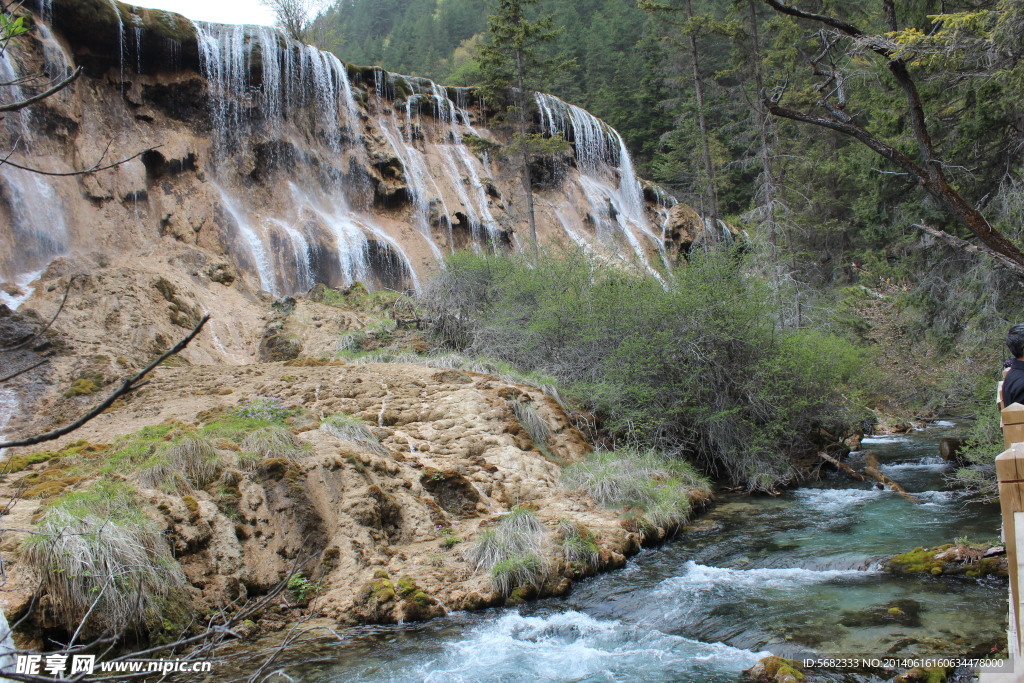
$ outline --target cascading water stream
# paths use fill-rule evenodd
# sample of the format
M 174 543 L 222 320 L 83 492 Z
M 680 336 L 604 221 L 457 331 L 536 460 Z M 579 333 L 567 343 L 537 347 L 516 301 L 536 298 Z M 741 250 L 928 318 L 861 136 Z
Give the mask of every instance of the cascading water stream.
M 734 683 L 745 669 L 769 654 L 792 658 L 958 657 L 1006 641 L 1001 621 L 1006 609 L 1006 583 L 895 576 L 880 571 L 878 557 L 948 542 L 956 535 L 991 539 L 999 525 L 997 506 L 963 507 L 963 492 L 942 490 L 945 464 L 933 460 L 938 439 L 952 429 L 938 426 L 923 433 L 884 441 L 865 440 L 886 470 L 901 475 L 901 482 L 926 502 L 918 506 L 893 493 L 839 476 L 775 498 L 726 495 L 688 532 L 661 548 L 643 551 L 622 570 L 578 582 L 570 595 L 508 609 L 455 613 L 429 624 L 370 627 L 342 633 L 339 642 L 293 654 L 283 671 L 296 681 L 597 680 L 668 680 Z M 830 680 L 884 681 L 892 679 L 865 670 L 845 679 L 822 672 Z
M 213 148 L 213 171 L 227 208 L 238 227 L 238 235 L 253 258 L 263 287 L 275 293 L 305 291 L 322 275 L 313 269 L 328 252 L 337 266 L 334 278 L 344 284 L 373 275 L 369 259 L 371 237 L 400 259 L 404 273 L 391 276 L 417 281 L 409 259 L 395 239 L 381 239 L 384 234 L 371 217 L 351 209 L 347 195 L 354 188 L 341 164 L 348 154 L 365 154 L 361 144 L 347 142 L 344 131 L 357 138 L 362 123 L 345 67 L 335 56 L 287 38 L 268 27 L 226 26 L 196 22 L 201 68 L 210 85 L 217 133 Z M 290 168 L 289 193 L 270 198 L 270 206 L 239 200 L 254 163 Z M 327 234 L 333 236 L 334 244 L 320 244 Z M 274 248 L 275 242 L 290 245 L 285 249 Z
M 664 251 L 664 240 L 653 231 L 646 214 L 642 188 L 623 138 L 618 132 L 585 110 L 546 93 L 536 93 L 535 98 L 540 116 L 541 130 L 549 136 L 559 135 L 573 144 L 580 173 L 578 184 L 589 205 L 591 214 L 598 226 L 599 235 L 607 240 L 617 234 L 623 237 L 641 263 L 657 276 L 647 261 L 647 251 L 637 235 L 647 238 L 661 254 L 663 262 L 668 262 Z M 610 185 L 603 171 L 609 167 L 617 169 L 619 178 L 617 186 Z
M 0 246 L 6 237 L 10 241 L 4 258 L 0 257 L 0 280 L 7 279 L 14 280 L 22 288 L 29 283 L 25 279 L 27 275 L 38 276 L 37 271 L 46 266 L 53 257 L 63 254 L 68 247 L 68 229 L 62 203 L 51 184 L 45 177 L 3 163 L 0 167 L 0 181 L 4 185 L 8 211 L 11 222 L 9 235 L 0 234 Z M 7 130 L 5 149 L 15 149 L 22 153 L 31 150 L 38 137 L 32 123 L 32 112 L 27 108 L 9 115 L 3 125 Z M 26 94 L 17 83 L 22 76 L 13 53 L 8 49 L 0 57 L 0 81 L 13 84 L 0 90 L 0 102 L 9 103 L 25 99 Z M 8 305 L 21 303 L 12 300 Z

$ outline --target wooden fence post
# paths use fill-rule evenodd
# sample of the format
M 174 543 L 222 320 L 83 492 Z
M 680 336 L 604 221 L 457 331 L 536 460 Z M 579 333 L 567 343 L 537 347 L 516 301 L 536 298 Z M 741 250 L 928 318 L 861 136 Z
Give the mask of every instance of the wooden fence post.
M 1010 644 L 1011 654 L 1021 653 L 1021 628 L 1022 606 L 1020 589 L 1021 559 L 1018 551 L 1024 548 L 1024 443 L 1016 442 L 996 458 L 996 465 L 1003 525 L 1003 534 L 1007 558 L 1010 589 Z

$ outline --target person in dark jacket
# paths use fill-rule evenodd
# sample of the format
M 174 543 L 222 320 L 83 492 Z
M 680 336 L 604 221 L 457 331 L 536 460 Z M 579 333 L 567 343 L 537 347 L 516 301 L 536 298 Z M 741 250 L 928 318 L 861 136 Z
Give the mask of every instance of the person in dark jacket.
M 1024 322 L 1011 327 L 1006 338 L 1006 343 L 1013 357 L 1009 362 L 1009 372 L 1004 376 L 1002 391 L 1003 406 L 1006 407 L 1014 403 L 1024 404 Z

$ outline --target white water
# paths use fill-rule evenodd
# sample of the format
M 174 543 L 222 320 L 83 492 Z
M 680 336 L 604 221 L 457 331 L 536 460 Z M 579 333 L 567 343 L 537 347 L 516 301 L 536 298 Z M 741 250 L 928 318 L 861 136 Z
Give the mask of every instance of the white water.
M 10 422 L 17 412 L 19 405 L 17 393 L 15 390 L 7 388 L 0 388 L 0 442 L 7 440 L 6 430 Z M 0 449 L 0 457 L 4 456 L 6 449 Z
M 7 163 L 0 166 L 0 181 L 4 186 L 8 201 L 7 206 L 11 222 L 9 235 L 3 236 L 10 240 L 11 253 L 8 262 L 0 258 L 0 279 L 10 279 L 19 282 L 47 265 L 52 258 L 65 253 L 68 243 L 68 229 L 62 203 L 51 184 L 45 177 L 15 168 Z M 15 149 L 21 153 L 31 149 L 36 140 L 30 109 L 6 115 L 5 126 L 8 140 L 4 145 L 5 149 Z M 6 50 L 0 57 L 0 81 L 11 83 L 18 81 L 23 75 L 12 50 Z M 9 103 L 25 99 L 26 94 L 18 84 L 0 89 L 0 102 Z
M 600 620 L 575 610 L 544 616 L 525 616 L 512 612 L 473 631 L 463 640 L 448 643 L 441 657 L 404 673 L 399 680 L 419 680 L 439 683 L 443 682 L 491 680 L 575 681 L 590 680 L 618 680 L 644 670 L 646 680 L 678 680 L 681 674 L 688 680 L 713 680 L 724 673 L 736 675 L 770 653 L 744 650 L 717 643 L 710 644 L 612 620 Z
M 801 568 L 765 568 L 737 569 L 701 565 L 691 560 L 684 565 L 682 574 L 665 580 L 661 586 L 661 592 L 667 594 L 683 592 L 689 594 L 693 592 L 745 589 L 790 589 L 805 584 L 816 583 L 843 579 L 864 577 L 868 572 L 853 569 L 817 570 Z
M 819 512 L 829 514 L 840 514 L 852 507 L 865 504 L 891 494 L 892 492 L 882 489 L 814 489 L 803 488 L 794 490 L 793 494 L 799 502 Z
M 371 238 L 398 257 L 406 277 L 419 287 L 410 261 L 396 240 L 389 238 L 370 215 L 352 210 L 346 192 L 352 188 L 343 169 L 347 151 L 343 128 L 357 135 L 361 122 L 345 66 L 335 56 L 291 40 L 268 27 L 216 25 L 196 22 L 201 66 L 213 96 L 216 130 L 214 171 L 225 207 L 238 227 L 238 235 L 253 260 L 263 288 L 276 294 L 306 291 L 325 275 L 314 270 L 318 255 L 330 254 L 337 266 L 335 286 L 366 279 L 372 274 L 369 259 Z M 286 181 L 289 192 L 271 198 L 273 208 L 262 208 L 250 199 L 245 175 L 253 162 L 257 144 L 279 145 L 263 148 L 267 164 L 292 165 Z M 353 153 L 365 153 L 359 143 Z M 254 104 L 259 106 L 259 116 L 254 116 Z M 258 64 L 258 81 L 253 73 Z

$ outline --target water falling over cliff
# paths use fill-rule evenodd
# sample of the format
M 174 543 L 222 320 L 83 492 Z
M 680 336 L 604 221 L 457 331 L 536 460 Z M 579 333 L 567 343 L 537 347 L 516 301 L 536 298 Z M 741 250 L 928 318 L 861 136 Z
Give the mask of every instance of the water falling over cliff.
M 68 92 L 39 105 L 40 119 L 26 113 L 8 118 L 8 141 L 21 137 L 27 157 L 42 168 L 72 171 L 96 157 L 131 158 L 148 145 L 154 149 L 122 166 L 87 177 L 59 180 L 0 170 L 3 192 L 0 210 L 10 216 L 10 229 L 0 231 L 7 259 L 0 258 L 0 282 L 39 270 L 59 254 L 98 253 L 97 260 L 174 241 L 226 256 L 275 296 L 302 292 L 319 282 L 338 287 L 364 280 L 371 288 L 414 289 L 445 255 L 460 249 L 490 250 L 522 248 L 526 222 L 524 198 L 515 163 L 502 153 L 510 133 L 487 128 L 495 112 L 472 88 L 448 88 L 430 81 L 342 63 L 333 55 L 299 43 L 270 28 L 192 22 L 170 13 L 131 7 L 112 0 L 37 0 L 37 31 L 0 63 L 7 78 L 33 69 L 53 76 L 81 63 L 87 72 Z M 531 115 L 537 131 L 572 142 L 571 152 L 540 161 L 535 187 L 539 239 L 571 241 L 651 269 L 663 254 L 665 208 L 640 186 L 621 135 L 588 112 L 549 95 L 538 94 Z

